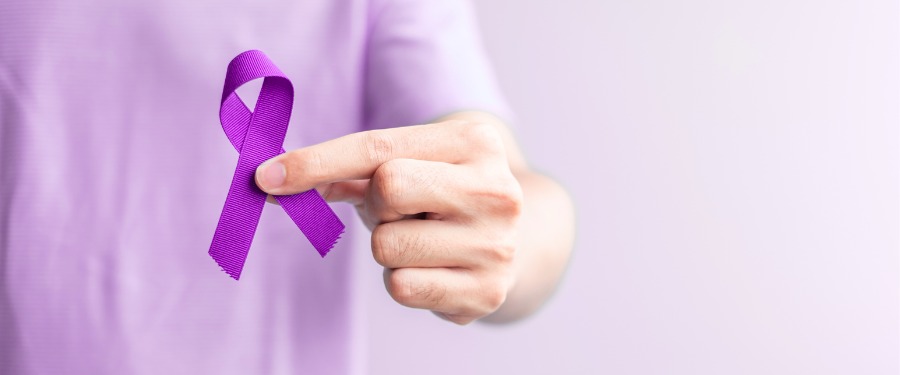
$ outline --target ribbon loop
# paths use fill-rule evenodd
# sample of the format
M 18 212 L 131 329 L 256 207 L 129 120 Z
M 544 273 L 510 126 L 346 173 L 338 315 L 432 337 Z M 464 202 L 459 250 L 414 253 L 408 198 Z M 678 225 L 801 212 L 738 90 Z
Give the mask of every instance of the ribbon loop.
M 242 52 L 232 60 L 227 69 L 220 110 L 220 119 L 224 132 L 239 155 L 232 182 L 208 253 L 230 277 L 238 280 L 244 264 L 264 206 L 267 195 L 256 186 L 254 179 L 255 170 L 263 162 L 285 151 L 282 147 L 291 113 L 293 100 L 293 87 L 290 81 L 265 54 L 257 50 Z M 345 226 L 316 190 L 313 189 L 299 194 L 275 197 L 292 220 L 305 235 L 322 257 L 328 253 L 343 233 Z M 264 79 L 255 109 L 251 112 L 235 91 L 244 84 L 260 77 Z

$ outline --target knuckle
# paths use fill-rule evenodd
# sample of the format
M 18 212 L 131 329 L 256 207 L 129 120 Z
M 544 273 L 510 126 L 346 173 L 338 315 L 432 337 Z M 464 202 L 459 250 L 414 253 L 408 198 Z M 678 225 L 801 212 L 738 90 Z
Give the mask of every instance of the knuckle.
M 501 136 L 497 128 L 490 124 L 482 122 L 465 122 L 460 124 L 461 137 L 466 143 L 485 151 L 493 151 L 498 152 L 503 150 L 503 144 Z
M 372 246 L 373 256 L 378 264 L 390 268 L 414 265 L 418 263 L 424 255 L 427 246 L 422 236 L 417 233 L 411 233 L 405 236 L 399 234 L 393 226 L 389 224 L 383 224 L 375 227 L 372 236 Z
M 486 189 L 479 194 L 492 210 L 496 214 L 514 218 L 518 218 L 522 214 L 524 202 L 523 194 L 520 187 L 517 182 L 512 181 L 508 182 L 504 181 L 500 181 L 492 184 Z
M 431 282 L 414 282 L 403 269 L 396 269 L 390 276 L 388 291 L 395 301 L 405 306 L 425 308 L 432 308 L 442 306 L 446 299 L 448 293 L 446 287 L 440 284 Z
M 504 265 L 507 265 L 512 263 L 515 257 L 517 249 L 515 245 L 510 241 L 502 241 L 491 246 L 488 252 L 490 258 L 493 262 Z
M 377 169 L 373 176 L 373 183 L 376 190 L 388 206 L 394 206 L 401 200 L 404 193 L 404 186 L 403 182 L 404 176 L 402 163 L 398 161 L 391 161 L 383 164 Z
M 444 314 L 447 320 L 455 324 L 462 326 L 468 325 L 474 321 L 474 317 L 464 315 L 448 314 Z
M 371 241 L 371 245 L 374 259 L 379 264 L 386 267 L 390 264 L 390 250 L 395 247 L 396 238 L 395 239 L 393 230 L 389 226 L 383 225 L 378 225 L 373 229 Z
M 521 215 L 523 210 L 524 200 L 521 188 L 517 183 L 512 183 L 497 196 L 498 205 L 502 208 L 502 212 L 509 214 L 511 216 L 517 217 Z
M 368 161 L 374 164 L 381 164 L 393 158 L 395 147 L 395 140 L 385 132 L 377 131 L 364 132 L 363 144 L 365 149 L 364 154 Z
M 491 283 L 483 290 L 484 306 L 485 309 L 484 314 L 491 314 L 502 306 L 506 299 L 507 293 L 505 289 L 501 283 Z
M 410 281 L 401 270 L 394 270 L 390 275 L 388 282 L 388 291 L 392 298 L 397 302 L 404 305 L 408 305 L 412 300 L 413 295 L 412 288 Z

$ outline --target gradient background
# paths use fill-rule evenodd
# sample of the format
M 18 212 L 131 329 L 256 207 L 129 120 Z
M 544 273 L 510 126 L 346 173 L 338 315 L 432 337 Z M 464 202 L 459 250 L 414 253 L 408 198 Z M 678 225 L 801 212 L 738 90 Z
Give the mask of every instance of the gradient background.
M 900 203 L 898 198 L 900 99 L 900 9 L 896 1 L 578 1 L 485 0 L 477 3 L 485 39 L 503 86 L 519 116 L 517 132 L 534 166 L 557 178 L 571 190 L 579 208 L 578 241 L 568 275 L 551 304 L 529 320 L 508 327 L 450 325 L 425 312 L 399 307 L 384 291 L 376 263 L 360 261 L 362 290 L 369 302 L 367 314 L 370 371 L 374 374 L 563 373 L 622 374 L 897 374 L 900 370 L 900 258 Z

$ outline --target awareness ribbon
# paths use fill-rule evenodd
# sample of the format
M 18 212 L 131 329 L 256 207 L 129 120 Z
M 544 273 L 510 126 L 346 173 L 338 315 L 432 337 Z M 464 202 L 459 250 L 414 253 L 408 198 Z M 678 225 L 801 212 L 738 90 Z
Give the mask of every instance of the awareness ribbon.
M 231 61 L 227 68 L 220 109 L 220 120 L 225 134 L 239 154 L 231 185 L 208 253 L 228 275 L 237 280 L 241 273 L 266 200 L 267 195 L 256 186 L 254 178 L 256 168 L 266 160 L 285 152 L 282 147 L 292 109 L 293 97 L 293 87 L 290 81 L 278 67 L 261 51 L 251 50 L 240 54 Z M 345 226 L 315 189 L 292 195 L 275 196 L 283 209 L 305 235 L 322 257 L 328 253 L 343 233 Z M 251 112 L 234 90 L 246 83 L 259 78 L 264 78 L 255 109 Z

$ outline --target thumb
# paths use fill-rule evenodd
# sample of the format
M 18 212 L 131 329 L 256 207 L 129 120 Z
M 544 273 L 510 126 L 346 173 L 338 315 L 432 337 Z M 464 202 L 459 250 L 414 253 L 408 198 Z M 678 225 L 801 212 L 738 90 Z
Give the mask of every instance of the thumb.
M 354 180 L 321 185 L 316 187 L 317 192 L 328 202 L 344 202 L 356 205 L 362 204 L 364 199 L 369 180 Z M 276 197 L 272 195 L 268 195 L 266 201 L 271 204 L 280 205 Z
M 331 202 L 345 202 L 354 205 L 359 205 L 363 203 L 367 189 L 369 184 L 369 180 L 353 180 L 337 182 L 318 186 L 316 188 L 326 201 Z

